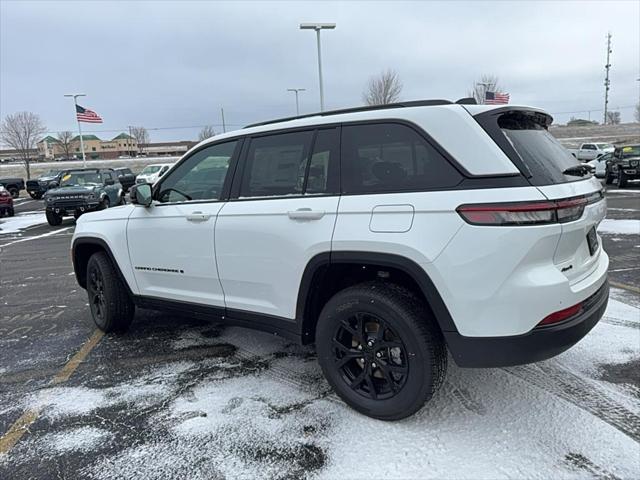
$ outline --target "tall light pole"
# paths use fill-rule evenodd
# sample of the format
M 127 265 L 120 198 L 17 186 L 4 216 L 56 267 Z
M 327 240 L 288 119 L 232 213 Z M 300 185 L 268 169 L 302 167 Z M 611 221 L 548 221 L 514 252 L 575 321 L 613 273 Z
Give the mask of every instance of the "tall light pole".
M 304 29 L 315 30 L 317 38 L 318 64 L 319 79 L 320 101 L 320 111 L 324 111 L 324 101 L 323 80 L 322 71 L 321 50 L 320 31 L 323 29 L 336 29 L 336 23 L 301 23 L 299 27 L 304 30 Z
M 603 124 L 607 125 L 607 119 L 609 98 L 610 82 L 609 76 L 610 66 L 611 68 L 610 59 L 610 54 L 612 53 L 611 46 L 611 38 L 612 36 L 610 32 L 608 32 L 607 37 L 607 50 L 605 70 L 606 70 L 605 80 L 604 82 L 605 90 L 604 113 Z
M 299 99 L 298 97 L 300 92 L 306 91 L 306 89 L 302 88 L 290 88 L 286 90 L 295 93 L 296 109 L 296 115 L 299 115 Z
M 86 160 L 83 140 L 81 127 L 80 122 L 77 115 L 77 98 L 86 96 L 86 94 L 65 94 L 64 97 L 73 97 L 74 101 L 75 108 L 74 109 L 74 113 L 76 117 L 79 133 L 81 148 L 83 163 L 83 168 L 86 168 Z

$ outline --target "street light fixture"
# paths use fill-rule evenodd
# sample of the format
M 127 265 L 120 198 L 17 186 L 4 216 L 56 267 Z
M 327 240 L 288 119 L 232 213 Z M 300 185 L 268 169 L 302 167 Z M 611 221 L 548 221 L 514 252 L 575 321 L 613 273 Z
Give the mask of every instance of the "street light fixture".
M 336 23 L 301 23 L 299 28 L 303 30 L 315 30 L 317 38 L 318 64 L 319 79 L 320 101 L 320 110 L 324 112 L 324 99 L 323 82 L 322 71 L 321 52 L 320 31 L 323 29 L 336 29 Z
M 303 88 L 290 88 L 286 90 L 295 93 L 296 109 L 296 115 L 300 116 L 299 115 L 299 97 L 298 99 L 299 92 L 302 92 L 307 90 Z
M 82 132 L 80 122 L 77 115 L 77 98 L 86 96 L 86 94 L 64 94 L 65 97 L 73 97 L 75 106 L 74 113 L 76 117 L 77 122 L 79 131 L 81 150 L 83 162 L 83 168 L 86 168 L 86 160 L 83 139 Z

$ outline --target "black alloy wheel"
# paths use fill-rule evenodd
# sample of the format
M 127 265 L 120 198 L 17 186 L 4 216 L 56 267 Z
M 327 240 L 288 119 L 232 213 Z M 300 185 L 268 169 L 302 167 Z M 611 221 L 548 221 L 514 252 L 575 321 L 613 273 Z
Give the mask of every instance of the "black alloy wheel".
M 102 324 L 105 322 L 106 308 L 106 304 L 104 288 L 104 281 L 102 273 L 97 264 L 94 264 L 89 266 L 87 287 L 90 303 L 90 308 L 97 323 Z
M 354 391 L 363 396 L 374 400 L 391 398 L 397 394 L 405 384 L 409 371 L 407 352 L 405 345 L 397 334 L 383 319 L 369 313 L 359 312 L 346 319 L 341 321 L 336 330 L 332 343 L 335 365 L 340 371 L 343 379 Z

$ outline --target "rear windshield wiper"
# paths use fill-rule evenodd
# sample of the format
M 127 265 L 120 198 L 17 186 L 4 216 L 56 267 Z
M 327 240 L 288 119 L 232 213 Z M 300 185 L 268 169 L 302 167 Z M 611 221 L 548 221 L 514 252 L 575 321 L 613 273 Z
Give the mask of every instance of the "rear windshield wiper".
M 583 164 L 579 164 L 581 165 L 575 165 L 566 169 L 562 173 L 566 175 L 579 176 L 584 176 L 591 173 L 591 167 L 588 166 Z

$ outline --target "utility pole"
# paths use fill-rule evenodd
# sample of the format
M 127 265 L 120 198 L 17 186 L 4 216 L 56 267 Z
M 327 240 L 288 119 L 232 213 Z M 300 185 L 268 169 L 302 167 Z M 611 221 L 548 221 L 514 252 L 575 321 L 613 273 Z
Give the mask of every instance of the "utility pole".
M 223 133 L 226 133 L 226 127 L 224 114 L 224 110 L 222 107 L 221 109 L 222 125 L 223 129 Z
M 133 158 L 134 157 L 133 152 L 132 132 L 132 126 L 129 125 L 128 128 L 129 133 L 129 137 L 127 140 L 127 145 L 128 155 Z
M 604 80 L 605 91 L 604 114 L 603 124 L 607 125 L 607 119 L 608 107 L 610 84 L 609 73 L 611 65 L 610 63 L 611 43 L 611 38 L 612 36 L 610 32 L 608 32 L 607 37 L 607 59 L 605 67 L 606 71 L 605 82 Z
M 296 109 L 296 115 L 299 116 L 299 92 L 306 91 L 306 89 L 302 88 L 290 88 L 286 90 L 295 93 Z

